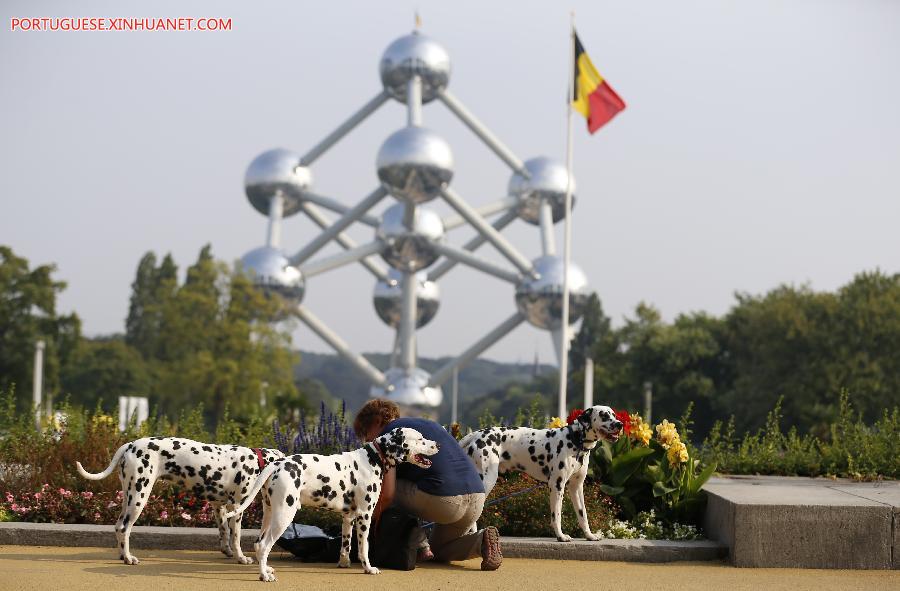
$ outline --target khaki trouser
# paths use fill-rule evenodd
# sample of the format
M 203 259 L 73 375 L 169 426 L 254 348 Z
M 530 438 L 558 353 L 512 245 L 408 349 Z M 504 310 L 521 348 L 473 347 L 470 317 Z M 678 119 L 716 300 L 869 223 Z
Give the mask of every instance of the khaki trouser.
M 430 545 L 436 560 L 441 562 L 458 561 L 481 557 L 483 530 L 472 533 L 467 533 L 477 521 L 483 510 L 486 494 L 478 493 L 454 496 L 435 496 L 419 490 L 415 483 L 404 479 L 397 479 L 394 504 L 424 520 L 435 522 L 434 531 L 431 538 Z M 421 548 L 428 543 L 422 531 L 420 540 L 410 540 Z

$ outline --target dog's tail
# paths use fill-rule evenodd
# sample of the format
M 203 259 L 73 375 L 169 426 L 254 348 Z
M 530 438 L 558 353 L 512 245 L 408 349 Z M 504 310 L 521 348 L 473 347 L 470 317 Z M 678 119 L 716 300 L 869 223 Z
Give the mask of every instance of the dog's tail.
M 229 519 L 243 512 L 248 508 L 265 483 L 271 476 L 278 466 L 273 463 L 269 463 L 258 476 L 256 481 L 252 487 L 245 496 L 240 506 L 224 515 L 222 519 Z
M 76 461 L 76 468 L 80 475 L 85 478 L 91 480 L 100 480 L 105 478 L 111 474 L 114 470 L 129 444 L 125 443 L 115 453 L 108 467 L 102 472 L 96 474 L 87 472 L 79 461 Z

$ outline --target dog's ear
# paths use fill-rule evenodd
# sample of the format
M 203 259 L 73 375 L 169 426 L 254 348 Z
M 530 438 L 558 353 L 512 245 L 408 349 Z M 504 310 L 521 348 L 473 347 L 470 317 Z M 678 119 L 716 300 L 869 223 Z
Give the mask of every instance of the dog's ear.
M 577 421 L 581 423 L 586 427 L 590 427 L 592 423 L 593 415 L 595 411 L 591 406 L 582 412 L 577 418 Z

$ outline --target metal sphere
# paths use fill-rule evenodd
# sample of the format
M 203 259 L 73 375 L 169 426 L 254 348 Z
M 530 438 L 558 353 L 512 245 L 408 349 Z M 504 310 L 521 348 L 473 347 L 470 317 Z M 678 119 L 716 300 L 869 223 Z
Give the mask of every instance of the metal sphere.
M 402 296 L 402 273 L 394 269 L 389 269 L 387 281 L 380 280 L 376 282 L 373 298 L 375 310 L 380 319 L 388 325 L 394 328 L 398 328 L 400 324 Z M 440 304 L 440 290 L 437 283 L 427 279 L 427 274 L 423 272 L 416 273 L 417 284 L 416 288 L 417 312 L 416 328 L 421 328 L 428 324 L 435 316 Z
M 539 212 L 541 201 L 546 198 L 551 203 L 553 223 L 563 219 L 565 212 L 565 197 L 567 189 L 568 175 L 565 165 L 561 163 L 545 157 L 537 157 L 524 162 L 524 167 L 529 174 L 528 178 L 517 172 L 511 177 L 508 187 L 509 194 L 519 199 L 517 213 L 522 220 L 532 224 L 539 224 Z M 575 181 L 573 177 L 572 183 L 573 203 L 574 207 Z
M 533 261 L 534 268 L 540 276 L 536 279 L 526 278 L 516 287 L 515 298 L 517 307 L 531 324 L 541 329 L 554 330 L 562 326 L 562 299 L 564 268 L 564 263 L 561 257 L 551 256 L 542 256 Z M 590 294 L 586 277 L 582 270 L 574 264 L 569 265 L 569 324 L 576 322 L 582 316 Z
M 311 171 L 307 167 L 300 165 L 300 156 L 289 150 L 279 148 L 264 152 L 253 160 L 246 171 L 244 184 L 247 197 L 254 208 L 264 215 L 268 215 L 271 197 L 279 194 L 284 198 L 283 217 L 292 215 L 299 211 L 304 191 L 308 190 L 312 182 Z
M 434 99 L 440 91 L 448 85 L 450 73 L 450 60 L 447 51 L 439 44 L 433 40 L 416 32 L 397 39 L 389 45 L 383 54 L 380 63 L 380 76 L 385 89 L 394 99 L 406 103 L 407 84 L 414 75 L 419 75 L 422 82 L 422 102 L 426 103 Z
M 385 245 L 381 255 L 388 264 L 395 269 L 408 272 L 414 272 L 429 266 L 440 256 L 434 247 L 433 243 L 444 239 L 444 227 L 440 216 L 433 211 L 420 206 L 416 206 L 412 229 L 405 227 L 404 218 L 406 203 L 396 203 L 384 211 L 381 223 L 375 234 Z
M 428 201 L 438 196 L 440 190 L 448 184 L 453 175 L 453 157 L 449 146 L 445 140 L 432 131 L 418 127 L 406 127 L 394 133 L 385 140 L 378 152 L 376 162 L 377 174 L 385 188 L 396 198 L 416 203 Z
M 439 406 L 443 397 L 441 388 L 437 386 L 429 386 L 430 373 L 418 368 L 414 368 L 408 371 L 401 368 L 391 368 L 384 373 L 387 380 L 385 387 L 373 386 L 370 390 L 370 397 L 377 398 L 386 398 L 402 406 L 435 407 Z
M 305 291 L 305 282 L 298 268 L 290 264 L 286 256 L 279 250 L 268 246 L 264 246 L 250 251 L 241 259 L 243 270 L 253 281 L 256 287 L 263 290 L 267 295 L 279 297 L 283 302 L 285 310 L 302 302 Z

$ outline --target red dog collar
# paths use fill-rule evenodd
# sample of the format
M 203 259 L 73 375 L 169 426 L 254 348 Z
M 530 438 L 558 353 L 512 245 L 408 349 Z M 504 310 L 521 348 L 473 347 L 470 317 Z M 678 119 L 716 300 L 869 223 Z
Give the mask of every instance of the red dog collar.
M 266 464 L 262 450 L 259 448 L 251 448 L 255 453 L 257 457 L 259 470 L 262 471 Z

